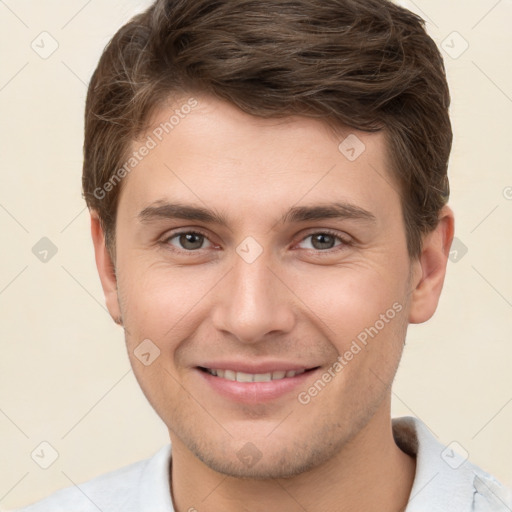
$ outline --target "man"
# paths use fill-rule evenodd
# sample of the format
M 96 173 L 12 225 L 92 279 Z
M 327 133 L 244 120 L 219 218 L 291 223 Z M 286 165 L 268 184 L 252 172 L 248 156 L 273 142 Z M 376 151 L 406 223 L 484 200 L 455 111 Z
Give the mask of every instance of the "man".
M 512 509 L 511 494 L 488 474 L 451 452 L 451 466 L 442 459 L 443 448 L 417 418 L 390 418 L 391 385 L 402 354 L 408 324 L 425 322 L 436 312 L 455 226 L 448 200 L 447 165 L 452 138 L 448 109 L 450 100 L 442 59 L 421 18 L 385 0 L 169 0 L 159 1 L 119 30 L 105 50 L 89 86 L 86 108 L 83 187 L 89 209 L 96 261 L 109 312 L 124 329 L 129 358 L 143 392 L 168 429 L 171 443 L 149 459 L 60 492 L 25 511 L 270 511 L 483 511 Z

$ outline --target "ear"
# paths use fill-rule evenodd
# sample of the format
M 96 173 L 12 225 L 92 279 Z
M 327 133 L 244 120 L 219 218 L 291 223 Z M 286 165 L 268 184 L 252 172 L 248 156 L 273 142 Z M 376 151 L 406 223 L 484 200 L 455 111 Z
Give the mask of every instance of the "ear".
M 115 267 L 105 243 L 105 236 L 98 215 L 96 211 L 91 211 L 91 233 L 94 246 L 96 264 L 105 297 L 107 308 L 111 316 L 116 323 L 122 324 L 121 314 L 119 306 L 117 290 L 117 281 L 115 273 Z
M 438 304 L 444 281 L 449 253 L 454 234 L 454 214 L 450 207 L 444 206 L 439 215 L 439 221 L 435 230 L 427 234 L 423 240 L 423 247 L 420 257 L 413 263 L 414 267 L 412 284 L 414 287 L 411 293 L 411 304 L 409 314 L 409 323 L 422 323 L 428 320 L 433 316 Z

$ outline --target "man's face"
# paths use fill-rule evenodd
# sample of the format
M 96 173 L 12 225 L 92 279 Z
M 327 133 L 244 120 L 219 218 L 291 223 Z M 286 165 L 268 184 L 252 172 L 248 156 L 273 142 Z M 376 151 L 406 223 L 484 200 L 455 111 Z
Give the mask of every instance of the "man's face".
M 384 136 L 349 130 L 335 138 L 320 121 L 300 117 L 265 120 L 249 116 L 229 104 L 206 97 L 197 97 L 198 103 L 160 142 L 151 129 L 147 134 L 157 143 L 123 181 L 116 226 L 116 268 L 119 311 L 125 327 L 128 352 L 137 378 L 147 398 L 168 427 L 174 448 L 194 454 L 211 468 L 231 475 L 275 478 L 296 474 L 320 464 L 373 424 L 389 422 L 389 388 L 398 364 L 406 333 L 410 298 L 409 262 L 398 188 L 386 167 Z M 152 130 L 168 120 L 186 99 L 156 113 Z M 209 211 L 211 216 L 186 217 L 187 208 Z M 350 137 L 340 151 L 339 143 L 351 133 L 361 141 Z M 337 204 L 339 216 L 331 215 Z

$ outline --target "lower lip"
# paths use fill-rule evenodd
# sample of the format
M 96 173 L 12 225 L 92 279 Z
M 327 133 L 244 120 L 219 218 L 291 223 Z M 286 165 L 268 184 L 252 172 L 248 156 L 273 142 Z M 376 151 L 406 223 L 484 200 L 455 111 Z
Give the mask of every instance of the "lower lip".
M 259 403 L 274 400 L 299 388 L 305 388 L 305 382 L 319 370 L 317 369 L 307 371 L 299 375 L 265 382 L 243 382 L 233 381 L 212 375 L 207 372 L 198 369 L 196 370 L 205 381 L 218 393 L 232 400 L 245 403 Z

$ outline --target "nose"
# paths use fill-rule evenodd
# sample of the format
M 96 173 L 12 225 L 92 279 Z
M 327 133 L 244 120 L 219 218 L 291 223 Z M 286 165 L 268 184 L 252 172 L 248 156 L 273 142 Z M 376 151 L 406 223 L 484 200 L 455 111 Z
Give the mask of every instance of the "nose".
M 236 337 L 240 342 L 249 343 L 255 343 L 268 339 L 269 335 L 276 335 L 290 332 L 294 328 L 295 316 L 293 309 L 293 294 L 287 286 L 284 279 L 280 278 L 279 273 L 269 267 L 269 261 L 263 254 L 255 261 L 249 263 L 236 256 L 234 266 L 222 282 L 221 286 L 218 290 L 218 300 L 212 317 L 215 328 L 225 333 L 229 333 Z

